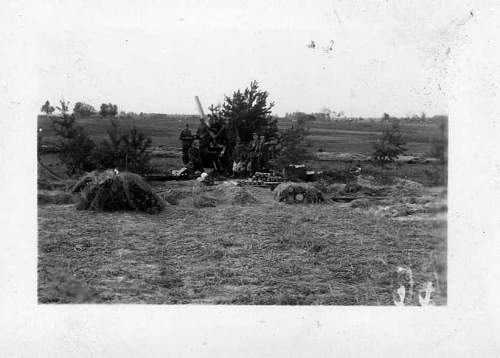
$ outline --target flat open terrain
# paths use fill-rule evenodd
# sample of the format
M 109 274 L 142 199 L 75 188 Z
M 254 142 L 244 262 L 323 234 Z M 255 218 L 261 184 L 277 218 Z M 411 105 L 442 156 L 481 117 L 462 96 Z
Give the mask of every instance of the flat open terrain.
M 274 201 L 270 189 L 248 188 L 249 192 L 260 201 L 256 204 L 246 205 L 219 204 L 214 208 L 197 209 L 193 205 L 191 195 L 192 182 L 167 182 L 153 184 L 156 191 L 175 190 L 183 193 L 178 204 L 170 206 L 158 216 L 131 212 L 101 213 L 76 210 L 74 204 L 52 205 L 39 205 L 38 215 L 39 229 L 39 301 L 43 303 L 57 302 L 136 303 L 283 304 L 392 305 L 396 290 L 402 284 L 409 288 L 409 279 L 398 275 L 398 268 L 411 269 L 415 288 L 412 296 L 407 292 L 406 305 L 418 304 L 418 291 L 428 282 L 432 282 L 435 289 L 431 300 L 436 304 L 446 304 L 446 207 L 427 213 L 422 210 L 416 214 L 391 216 L 378 214 L 392 211 L 381 202 L 373 210 L 345 203 L 331 202 L 315 205 L 288 205 Z M 370 154 L 373 143 L 383 128 L 382 123 L 362 122 L 353 123 L 312 121 L 309 138 L 311 151 Z M 162 172 L 182 167 L 178 137 L 186 118 L 176 117 L 156 116 L 148 119 L 132 118 L 120 119 L 123 129 L 135 125 L 153 138 L 153 144 L 165 146 L 170 154 L 154 158 L 153 164 Z M 407 164 L 378 168 L 369 163 L 362 163 L 363 173 L 384 180 L 397 176 L 415 181 L 427 186 L 426 190 L 443 189 L 430 187 L 442 184 L 446 167 L 433 164 Z M 401 127 L 408 141 L 409 155 L 429 152 L 432 138 L 439 135 L 437 124 L 405 124 Z M 78 120 L 94 138 L 104 138 L 108 121 L 100 118 Z M 343 170 L 352 164 L 333 160 L 314 160 L 309 163 L 311 167 L 327 170 Z M 397 193 L 393 195 L 399 207 L 414 209 L 423 198 L 418 195 L 409 198 Z M 65 173 L 54 154 L 42 155 L 42 161 L 57 173 Z M 43 129 L 44 140 L 52 140 L 53 133 L 47 119 L 39 118 L 38 126 Z M 445 194 L 435 198 L 426 194 L 432 205 L 435 200 L 446 201 Z M 187 117 L 194 130 L 198 121 L 195 117 Z M 280 127 L 287 127 L 291 123 L 281 122 Z
M 310 134 L 308 138 L 311 143 L 311 151 L 321 150 L 334 152 L 346 152 L 366 154 L 370 154 L 374 143 L 386 124 L 379 122 L 362 121 L 358 122 L 342 122 L 318 120 L 309 122 L 310 128 Z M 187 122 L 190 126 L 192 131 L 196 131 L 199 121 L 197 116 L 153 115 L 147 118 L 137 117 L 125 117 L 117 120 L 124 129 L 136 126 L 153 138 L 153 145 L 163 145 L 168 147 L 179 148 L 180 144 L 178 137 Z M 430 144 L 433 138 L 439 135 L 438 127 L 436 123 L 419 124 L 415 123 L 403 123 L 400 128 L 407 139 L 409 154 L 420 153 L 427 153 L 430 148 Z M 97 117 L 77 119 L 78 124 L 85 128 L 93 138 L 105 138 L 106 130 L 109 126 L 109 119 Z M 48 140 L 53 140 L 54 133 L 51 127 L 50 119 L 39 117 L 38 122 L 38 127 L 43 129 L 44 137 Z M 291 120 L 280 119 L 278 128 L 287 128 L 291 126 Z
M 437 289 L 433 296 L 435 304 L 446 304 L 446 221 L 432 215 L 414 220 L 389 219 L 354 210 L 347 204 L 289 205 L 275 202 L 269 189 L 253 188 L 248 190 L 261 202 L 253 205 L 221 205 L 214 208 L 197 209 L 192 206 L 189 197 L 158 215 L 131 213 L 98 213 L 76 210 L 73 205 L 51 205 L 39 207 L 39 302 L 162 303 L 282 304 L 392 305 L 394 292 L 399 286 L 397 267 L 411 268 L 416 291 L 430 280 Z M 165 183 L 162 187 L 189 187 L 190 183 Z M 407 304 L 417 304 L 416 292 L 412 300 L 408 299 Z

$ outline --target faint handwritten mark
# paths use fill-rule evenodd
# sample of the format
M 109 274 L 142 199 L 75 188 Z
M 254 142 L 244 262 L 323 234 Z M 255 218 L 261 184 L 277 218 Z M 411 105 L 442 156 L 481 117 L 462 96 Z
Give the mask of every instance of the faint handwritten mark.
M 473 10 L 471 10 L 468 15 L 457 23 L 457 26 L 463 26 L 467 24 L 474 16 L 474 14 Z
M 335 40 L 330 40 L 330 42 L 328 46 L 322 47 L 321 48 L 323 52 L 328 53 L 332 51 L 333 51 L 334 41 Z M 315 50 L 317 46 L 318 47 L 315 41 L 314 42 L 312 39 L 310 43 L 306 45 L 306 47 Z
M 334 50 L 333 49 L 334 41 L 332 40 L 330 40 L 330 45 L 327 47 L 323 48 L 324 53 L 325 52 L 329 52 Z

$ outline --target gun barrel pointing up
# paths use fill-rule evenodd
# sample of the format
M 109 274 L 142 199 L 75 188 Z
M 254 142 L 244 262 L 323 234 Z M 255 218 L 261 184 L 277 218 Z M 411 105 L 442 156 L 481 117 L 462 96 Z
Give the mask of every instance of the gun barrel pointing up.
M 207 125 L 209 125 L 207 121 L 207 119 L 205 115 L 198 96 L 195 96 L 194 98 L 197 105 L 197 106 L 200 116 Z

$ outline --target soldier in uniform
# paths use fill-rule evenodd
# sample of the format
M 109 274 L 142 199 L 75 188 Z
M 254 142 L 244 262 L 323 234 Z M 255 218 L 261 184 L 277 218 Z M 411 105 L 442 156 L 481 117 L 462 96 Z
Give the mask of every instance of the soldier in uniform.
M 193 142 L 194 138 L 189 128 L 189 124 L 186 124 L 185 128 L 181 133 L 179 137 L 181 141 L 182 145 L 182 160 L 184 165 L 187 165 L 189 162 L 189 157 L 188 152 Z
M 203 152 L 209 146 L 210 138 L 209 129 L 203 118 L 200 118 L 200 123 L 197 130 L 196 134 L 196 138 L 199 139 L 199 149 Z
M 189 158 L 187 167 L 190 173 L 194 173 L 197 170 L 204 172 L 204 169 L 202 161 L 199 142 L 198 140 L 194 140 L 191 146 L 188 151 L 188 158 Z
M 253 138 L 251 142 L 250 141 L 249 152 L 249 161 L 247 167 L 247 171 L 251 174 L 253 174 L 256 170 L 257 172 L 258 160 L 258 155 L 259 137 L 257 133 L 253 133 Z
M 236 142 L 232 155 L 232 170 L 234 176 L 238 176 L 244 173 L 246 169 L 247 159 L 247 150 L 245 145 L 241 141 L 239 136 L 236 136 L 235 140 Z
M 265 136 L 261 136 L 260 135 L 259 140 L 257 147 L 257 166 L 256 170 L 259 171 L 263 171 L 267 170 L 267 166 L 269 158 L 268 157 L 268 146 L 265 140 Z

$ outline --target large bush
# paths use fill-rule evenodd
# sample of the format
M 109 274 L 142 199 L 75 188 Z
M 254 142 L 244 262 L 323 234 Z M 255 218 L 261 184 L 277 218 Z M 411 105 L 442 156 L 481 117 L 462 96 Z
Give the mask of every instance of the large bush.
M 403 154 L 407 150 L 404 146 L 406 142 L 400 130 L 399 124 L 394 120 L 390 125 L 386 126 L 381 136 L 374 145 L 373 157 L 378 163 L 382 164 L 395 161 L 399 155 Z

